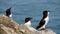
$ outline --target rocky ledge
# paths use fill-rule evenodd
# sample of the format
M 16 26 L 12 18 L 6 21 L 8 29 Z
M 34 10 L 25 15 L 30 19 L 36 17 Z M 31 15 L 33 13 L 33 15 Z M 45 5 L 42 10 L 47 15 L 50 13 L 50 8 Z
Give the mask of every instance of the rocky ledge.
M 19 24 L 12 19 L 13 18 L 8 18 L 8 17 L 4 15 L 0 15 L 0 34 L 57 34 L 55 32 L 50 29 L 41 30 L 39 31 L 32 27 L 28 27 L 23 24 Z

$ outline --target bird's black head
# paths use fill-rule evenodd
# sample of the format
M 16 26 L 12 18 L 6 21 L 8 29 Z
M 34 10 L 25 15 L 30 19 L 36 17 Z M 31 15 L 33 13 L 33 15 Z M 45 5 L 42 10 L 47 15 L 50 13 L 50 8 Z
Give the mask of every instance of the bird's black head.
M 6 16 L 9 16 L 11 13 L 11 8 L 10 8 L 6 10 Z
M 25 23 L 31 20 L 33 18 L 28 17 L 25 19 Z
M 49 15 L 49 11 L 45 10 L 44 12 L 43 10 L 43 16 L 48 16 Z

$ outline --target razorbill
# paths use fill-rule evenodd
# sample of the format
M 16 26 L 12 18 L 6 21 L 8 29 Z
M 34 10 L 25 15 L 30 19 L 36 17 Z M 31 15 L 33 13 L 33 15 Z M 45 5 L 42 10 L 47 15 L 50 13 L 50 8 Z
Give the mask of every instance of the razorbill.
M 49 11 L 45 10 L 44 12 L 43 10 L 43 17 L 40 22 L 38 26 L 37 25 L 36 29 L 40 29 L 41 30 L 45 29 L 46 26 L 49 20 Z
M 25 20 L 25 24 L 23 25 L 27 26 L 28 29 L 33 32 L 38 31 L 32 27 L 31 24 L 31 19 L 33 18 L 27 17 Z
M 12 17 L 11 8 L 10 8 L 6 10 L 6 17 L 7 15 L 10 19 Z
M 31 26 L 31 19 L 33 18 L 27 17 L 25 20 L 25 24 L 23 25 L 30 26 Z

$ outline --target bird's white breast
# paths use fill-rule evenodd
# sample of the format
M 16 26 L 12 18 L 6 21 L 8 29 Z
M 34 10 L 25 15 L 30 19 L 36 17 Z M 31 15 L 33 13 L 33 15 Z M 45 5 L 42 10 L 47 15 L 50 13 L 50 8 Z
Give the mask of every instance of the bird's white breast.
M 48 16 L 44 19 L 46 22 L 47 24 L 49 20 L 49 16 Z
M 45 27 L 47 24 L 49 20 L 49 16 L 48 16 L 44 19 L 45 21 L 45 23 L 43 27 Z
M 45 20 L 45 24 L 39 29 L 45 28 L 49 20 L 49 19 L 48 15 L 44 20 Z
M 11 19 L 12 15 L 12 14 L 10 14 L 9 16 Z
M 28 22 L 23 25 L 30 26 L 31 26 L 31 22 L 29 20 Z

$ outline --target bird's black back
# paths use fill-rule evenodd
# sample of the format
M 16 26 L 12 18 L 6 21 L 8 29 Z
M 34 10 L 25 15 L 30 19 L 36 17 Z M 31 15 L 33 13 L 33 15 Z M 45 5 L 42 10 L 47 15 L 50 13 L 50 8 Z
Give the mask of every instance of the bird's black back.
M 10 8 L 6 10 L 6 16 L 8 16 L 8 18 L 11 13 L 11 8 Z
M 37 29 L 41 28 L 45 23 L 45 21 L 46 20 L 42 19 L 39 24 L 36 28 Z
M 39 23 L 39 25 L 35 28 L 38 29 L 40 28 L 45 24 L 45 20 L 44 20 L 48 15 L 48 11 L 43 11 L 43 17 Z

